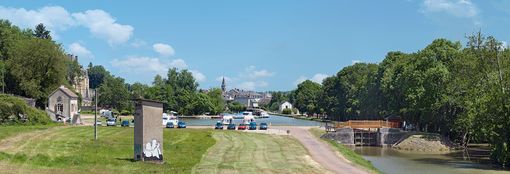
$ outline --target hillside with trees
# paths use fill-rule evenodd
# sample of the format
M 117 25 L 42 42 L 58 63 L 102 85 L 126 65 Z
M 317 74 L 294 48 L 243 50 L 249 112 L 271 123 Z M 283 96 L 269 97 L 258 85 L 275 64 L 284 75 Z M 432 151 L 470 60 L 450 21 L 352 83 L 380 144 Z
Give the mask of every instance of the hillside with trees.
M 439 133 L 455 140 L 464 146 L 471 142 L 488 142 L 491 146 L 493 161 L 507 166 L 510 162 L 510 130 L 510 95 L 508 90 L 510 86 L 510 50 L 492 36 L 484 36 L 479 32 L 468 36 L 466 45 L 444 39 L 437 39 L 423 49 L 413 53 L 389 52 L 381 63 L 377 64 L 369 63 L 359 63 L 342 68 L 336 75 L 326 78 L 320 86 L 312 85 L 310 81 L 303 82 L 289 95 L 293 104 L 303 112 L 327 115 L 329 119 L 340 121 L 355 119 L 381 119 L 389 115 L 399 115 L 408 123 L 414 125 L 417 130 L 421 131 Z M 311 89 L 321 89 L 319 98 L 316 91 Z

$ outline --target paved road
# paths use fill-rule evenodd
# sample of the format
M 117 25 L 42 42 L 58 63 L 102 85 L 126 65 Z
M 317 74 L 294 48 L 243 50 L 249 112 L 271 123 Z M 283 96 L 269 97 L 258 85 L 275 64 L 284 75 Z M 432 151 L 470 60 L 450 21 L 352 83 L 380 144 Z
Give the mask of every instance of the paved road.
M 326 168 L 335 173 L 361 174 L 369 173 L 362 169 L 358 168 L 354 166 L 350 163 L 336 154 L 337 151 L 332 149 L 329 145 L 322 141 L 321 141 L 315 137 L 308 131 L 309 127 L 277 127 L 273 126 L 274 129 L 290 130 L 290 134 L 301 142 L 309 152 L 314 160 L 322 165 Z

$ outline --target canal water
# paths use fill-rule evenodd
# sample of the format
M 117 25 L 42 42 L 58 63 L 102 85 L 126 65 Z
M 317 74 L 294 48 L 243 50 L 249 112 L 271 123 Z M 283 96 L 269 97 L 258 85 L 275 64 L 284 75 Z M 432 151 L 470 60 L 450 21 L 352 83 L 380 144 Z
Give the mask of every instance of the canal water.
M 489 152 L 486 147 L 471 147 L 466 154 L 462 151 L 440 154 L 429 154 L 414 152 L 408 152 L 396 150 L 390 148 L 372 147 L 354 147 L 353 150 L 357 153 L 361 155 L 366 159 L 371 161 L 374 166 L 383 172 L 389 174 L 510 174 L 509 169 L 504 169 L 491 164 L 488 158 Z M 282 116 L 270 115 L 270 118 L 265 118 L 255 119 L 258 124 L 264 122 L 272 125 L 311 126 L 323 126 L 324 123 L 314 121 L 291 118 Z M 202 126 L 212 126 L 218 121 L 222 119 L 200 119 L 184 118 L 180 121 L 185 121 L 187 125 Z M 234 123 L 238 124 L 242 122 L 242 119 L 235 119 Z
M 305 120 L 301 119 L 297 119 L 289 117 L 270 115 L 269 118 L 261 118 L 255 119 L 255 120 L 258 124 L 263 122 L 271 125 L 284 126 L 321 126 L 323 123 L 315 121 Z M 213 126 L 217 121 L 221 121 L 221 119 L 207 119 L 185 118 L 180 118 L 180 121 L 182 121 L 186 122 L 186 125 L 193 126 Z M 234 124 L 238 124 L 242 123 L 243 119 L 234 119 Z
M 371 161 L 373 165 L 384 173 L 393 174 L 510 174 L 510 171 L 491 164 L 488 158 L 489 153 L 486 147 L 472 147 L 468 150 L 468 154 L 462 151 L 442 154 L 428 154 L 413 152 L 398 151 L 390 148 L 372 147 L 355 147 L 354 150 L 356 153 L 360 154 L 366 159 Z

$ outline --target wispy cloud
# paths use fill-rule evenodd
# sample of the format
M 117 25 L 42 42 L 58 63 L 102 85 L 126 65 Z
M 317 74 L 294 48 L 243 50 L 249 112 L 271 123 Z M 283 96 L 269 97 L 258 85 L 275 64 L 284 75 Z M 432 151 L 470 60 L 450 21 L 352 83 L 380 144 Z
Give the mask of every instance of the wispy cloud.
M 7 19 L 14 24 L 24 28 L 32 28 L 36 25 L 42 23 L 51 31 L 54 36 L 58 36 L 58 33 L 73 27 L 83 27 L 88 28 L 90 33 L 95 37 L 106 40 L 111 45 L 119 44 L 127 42 L 133 34 L 134 27 L 118 23 L 115 18 L 111 16 L 108 12 L 101 10 L 89 10 L 82 12 L 71 13 L 61 6 L 47 6 L 34 10 L 30 10 L 23 8 L 16 8 L 0 6 L 0 15 L 3 19 Z
M 94 57 L 92 53 L 85 47 L 79 43 L 77 42 L 75 42 L 69 45 L 69 47 L 68 52 L 72 54 L 76 55 L 82 58 L 89 58 L 89 59 Z
M 270 77 L 274 76 L 275 73 L 265 69 L 259 69 L 256 67 L 252 65 L 245 68 L 244 71 L 240 72 L 237 76 L 232 77 L 224 76 L 220 76 L 216 78 L 216 81 L 221 82 L 222 79 L 225 78 L 227 85 L 228 88 L 237 88 L 247 90 L 256 90 L 263 87 L 267 87 L 269 84 L 266 80 Z
M 458 17 L 465 17 L 469 18 L 477 16 L 479 13 L 479 11 L 476 5 L 469 0 L 424 0 L 422 6 L 422 12 L 425 13 L 444 13 Z
M 188 66 L 184 60 L 182 59 L 167 60 L 156 57 L 132 56 L 122 59 L 115 59 L 110 62 L 113 68 L 117 68 L 120 72 L 124 73 L 143 74 L 150 75 L 154 75 L 158 74 L 164 77 L 170 68 L 188 69 Z M 197 82 L 205 82 L 207 78 L 204 74 L 197 70 L 192 69 L 188 71 L 190 71 Z
M 176 53 L 175 52 L 173 48 L 173 47 L 167 44 L 159 43 L 155 43 L 157 44 L 153 44 L 153 50 L 158 53 L 162 56 L 165 57 L 172 56 Z
M 319 73 L 318 73 L 314 75 L 310 78 L 306 77 L 307 76 L 303 76 L 297 77 L 299 78 L 294 81 L 294 84 L 297 85 L 307 80 L 310 80 L 317 83 L 322 84 L 323 80 L 329 76 L 330 75 Z

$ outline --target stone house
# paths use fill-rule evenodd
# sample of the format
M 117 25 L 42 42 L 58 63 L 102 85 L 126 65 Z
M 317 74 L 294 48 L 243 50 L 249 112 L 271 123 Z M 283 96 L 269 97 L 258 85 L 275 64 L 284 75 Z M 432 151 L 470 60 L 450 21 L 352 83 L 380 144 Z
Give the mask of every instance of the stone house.
M 70 119 L 74 121 L 74 120 L 79 119 L 74 117 L 79 115 L 78 114 L 78 96 L 74 92 L 62 85 L 49 95 L 48 101 L 48 105 L 47 110 L 52 113 L 52 120 L 56 121 L 60 121 L 58 120 L 63 118 L 67 120 Z
M 293 107 L 291 103 L 286 101 L 287 102 L 282 102 L 284 103 L 280 104 L 279 108 L 279 112 L 282 113 L 284 109 L 291 109 L 291 111 Z

